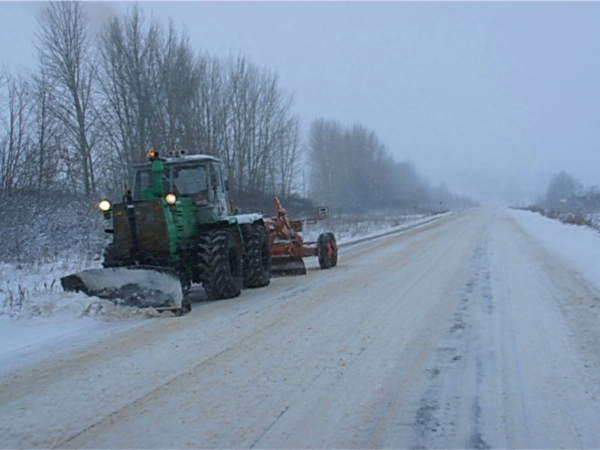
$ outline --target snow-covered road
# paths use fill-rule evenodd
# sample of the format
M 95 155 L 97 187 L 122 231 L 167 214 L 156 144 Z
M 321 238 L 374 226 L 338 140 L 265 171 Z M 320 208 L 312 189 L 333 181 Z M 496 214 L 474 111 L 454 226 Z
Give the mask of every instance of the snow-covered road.
M 233 448 L 365 448 L 382 447 L 517 448 L 600 448 L 600 290 L 555 253 L 549 251 L 507 211 L 481 208 L 452 215 L 405 232 L 341 248 L 338 267 L 324 272 L 311 265 L 306 277 L 276 278 L 267 288 L 245 291 L 238 299 L 196 303 L 190 316 L 147 320 L 132 327 L 116 327 L 91 339 L 75 342 L 45 358 L 0 369 L 0 447 L 157 448 L 222 447 Z

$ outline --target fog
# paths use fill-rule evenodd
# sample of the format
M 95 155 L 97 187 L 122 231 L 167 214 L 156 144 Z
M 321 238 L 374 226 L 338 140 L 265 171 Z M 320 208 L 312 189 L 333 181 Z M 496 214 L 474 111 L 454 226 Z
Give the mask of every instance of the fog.
M 139 2 L 144 10 L 164 21 L 171 17 L 176 28 L 185 30 L 195 48 L 221 56 L 243 54 L 257 64 L 279 73 L 281 86 L 295 93 L 295 108 L 305 131 L 314 119 L 326 118 L 350 125 L 359 122 L 375 132 L 397 161 L 412 160 L 419 172 L 435 185 L 444 181 L 454 193 L 469 195 L 485 204 L 529 203 L 544 191 L 553 174 L 564 169 L 587 186 L 597 184 L 600 173 L 600 87 L 598 83 L 600 60 L 600 3 L 379 2 Z M 1 62 L 6 63 L 11 71 L 35 66 L 34 36 L 40 3 L 1 3 L 0 11 Z M 88 7 L 97 27 L 109 13 L 124 13 L 132 2 L 89 3 Z

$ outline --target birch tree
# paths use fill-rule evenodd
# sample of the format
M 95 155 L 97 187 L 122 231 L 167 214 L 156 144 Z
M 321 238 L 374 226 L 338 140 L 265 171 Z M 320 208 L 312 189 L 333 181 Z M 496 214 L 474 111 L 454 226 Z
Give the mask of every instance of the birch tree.
M 51 113 L 64 129 L 63 154 L 67 176 L 74 190 L 84 192 L 87 196 L 96 190 L 94 146 L 96 142 L 96 131 L 93 110 L 93 88 L 96 74 L 92 60 L 89 38 L 89 20 L 84 12 L 82 3 L 74 1 L 49 2 L 39 17 L 39 30 L 36 35 L 39 60 L 53 88 L 53 97 Z
M 295 168 L 287 166 L 296 164 L 299 138 L 298 133 L 299 127 L 297 118 L 291 114 L 293 103 L 293 95 L 287 94 L 280 88 L 277 74 L 266 70 L 261 70 L 242 56 L 229 59 L 227 66 L 226 98 L 228 115 L 227 140 L 221 156 L 226 162 L 229 169 L 229 175 L 234 192 L 244 192 L 248 195 L 273 194 L 284 195 L 290 188 Z
M 118 182 L 131 177 L 133 165 L 145 161 L 147 152 L 150 148 L 150 129 L 154 112 L 151 96 L 151 82 L 152 74 L 157 68 L 159 37 L 159 26 L 156 21 L 148 22 L 139 7 L 135 5 L 125 17 L 112 19 L 102 32 L 99 39 L 99 53 L 100 57 L 98 85 L 99 89 L 99 116 L 107 151 L 111 155 L 110 166 L 114 179 Z
M 56 180 L 59 172 L 60 140 L 60 130 L 55 116 L 51 115 L 53 97 L 52 92 L 52 86 L 46 73 L 43 69 L 39 72 L 31 75 L 31 141 L 30 166 L 33 171 L 31 187 L 39 193 L 51 187 Z
M 12 77 L 8 76 L 6 84 L 6 97 L 5 116 L 3 120 L 4 135 L 0 144 L 0 189 L 5 195 L 11 193 L 27 184 L 25 176 L 25 164 L 29 147 L 29 85 L 23 77 Z

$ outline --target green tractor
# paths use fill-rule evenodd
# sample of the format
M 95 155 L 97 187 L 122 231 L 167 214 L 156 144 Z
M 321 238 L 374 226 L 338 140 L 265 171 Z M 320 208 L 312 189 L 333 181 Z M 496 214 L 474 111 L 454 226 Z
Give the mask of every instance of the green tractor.
M 130 305 L 187 312 L 191 306 L 186 294 L 193 283 L 202 284 L 208 299 L 226 299 L 238 296 L 243 288 L 255 288 L 268 285 L 271 277 L 271 259 L 268 233 L 261 214 L 235 214 L 221 161 L 209 155 L 187 155 L 177 152 L 166 158 L 159 157 L 158 152 L 150 151 L 149 162 L 135 166 L 133 188 L 125 194 L 121 203 L 113 204 L 107 200 L 101 201 L 99 205 L 106 219 L 112 222 L 112 227 L 104 231 L 113 234 L 113 241 L 104 251 L 103 269 L 91 269 L 61 278 L 64 290 L 78 291 Z

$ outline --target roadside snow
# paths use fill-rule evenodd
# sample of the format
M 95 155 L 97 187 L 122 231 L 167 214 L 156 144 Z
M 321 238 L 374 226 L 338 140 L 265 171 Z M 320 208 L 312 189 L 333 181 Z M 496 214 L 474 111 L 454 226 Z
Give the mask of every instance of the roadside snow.
M 13 368 L 15 364 L 26 363 L 28 359 L 39 361 L 39 356 L 64 347 L 71 347 L 70 342 L 78 342 L 84 336 L 104 329 L 108 323 L 87 318 L 83 320 L 74 320 L 73 316 L 63 315 L 62 316 L 38 317 L 29 318 L 25 320 L 21 319 L 16 320 L 0 316 L 0 358 L 2 362 L 0 371 L 9 370 Z
M 111 302 L 82 294 L 62 292 L 59 279 L 65 274 L 100 266 L 99 261 L 62 260 L 54 263 L 19 266 L 0 263 L 0 359 L 6 365 L 8 356 L 19 353 L 24 355 L 34 351 L 40 351 L 50 346 L 58 347 L 69 341 L 75 342 L 102 333 L 119 322 L 124 328 L 138 325 L 148 319 L 163 317 L 170 313 L 159 313 L 150 307 L 146 309 L 115 307 Z M 565 224 L 528 211 L 509 210 L 510 214 L 527 230 L 534 235 L 549 249 L 558 254 L 590 281 L 600 287 L 600 233 L 588 228 Z M 333 231 L 336 235 L 338 244 L 342 247 L 422 225 L 443 216 L 439 215 L 434 217 L 409 217 L 402 219 L 384 219 L 356 222 L 352 227 L 347 224 L 321 223 L 306 227 L 303 236 L 306 242 L 315 240 L 320 232 Z
M 600 233 L 589 227 L 565 224 L 557 220 L 550 219 L 533 212 L 520 210 L 508 210 L 513 217 L 529 232 L 536 237 L 546 248 L 559 255 L 587 279 L 600 288 Z
M 141 309 L 115 306 L 112 302 L 78 293 L 59 292 L 48 294 L 38 294 L 25 298 L 18 316 L 0 315 L 0 372 L 13 369 L 17 365 L 38 362 L 41 358 L 71 347 L 85 341 L 103 336 L 108 332 L 135 327 L 143 324 L 145 319 L 172 316 L 169 312 L 160 313 L 152 308 Z
M 32 355 L 36 357 L 86 339 L 102 335 L 108 330 L 138 326 L 146 319 L 171 316 L 169 312 L 160 313 L 152 308 L 140 308 L 117 307 L 111 302 L 79 293 L 62 292 L 60 277 L 72 273 L 100 267 L 100 261 L 74 259 L 47 263 L 24 264 L 19 266 L 0 263 L 0 360 L 4 369 Z M 412 228 L 443 216 L 439 215 L 434 217 L 412 216 L 372 220 L 357 220 L 353 222 L 343 222 L 319 223 L 314 226 L 308 225 L 303 235 L 306 242 L 317 239 L 318 234 L 325 231 L 334 231 L 339 245 L 343 246 Z
M 342 220 L 337 220 L 329 219 L 312 224 L 305 222 L 303 226 L 303 230 L 302 235 L 304 242 L 316 242 L 320 233 L 327 232 L 333 232 L 336 238 L 337 244 L 353 243 L 357 240 L 366 237 L 370 238 L 395 232 L 432 220 L 432 216 L 414 215 L 396 217 L 386 217 L 365 219 L 355 218 L 350 218 Z M 445 213 L 434 216 L 435 219 L 451 213 Z

